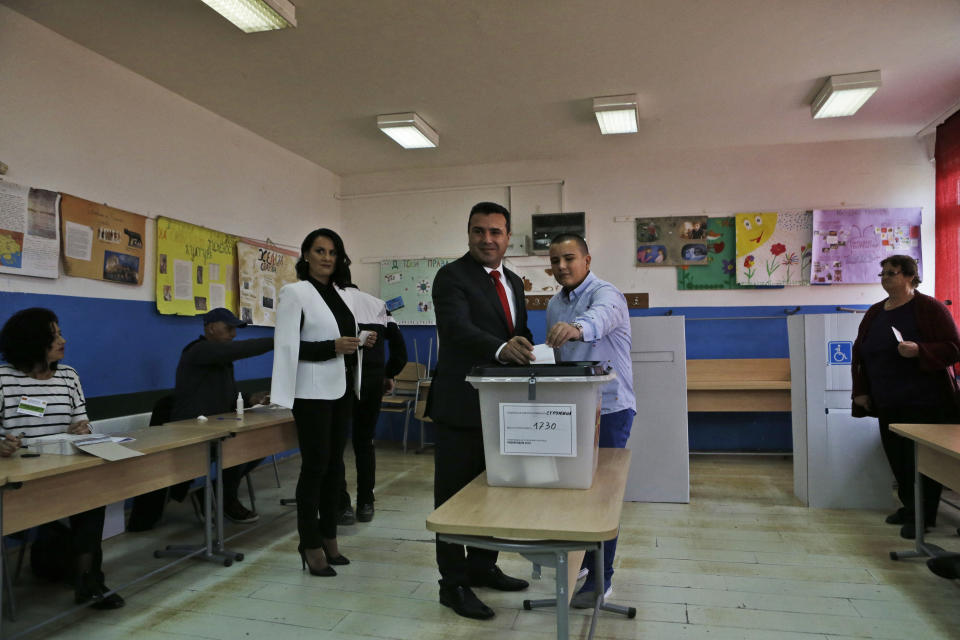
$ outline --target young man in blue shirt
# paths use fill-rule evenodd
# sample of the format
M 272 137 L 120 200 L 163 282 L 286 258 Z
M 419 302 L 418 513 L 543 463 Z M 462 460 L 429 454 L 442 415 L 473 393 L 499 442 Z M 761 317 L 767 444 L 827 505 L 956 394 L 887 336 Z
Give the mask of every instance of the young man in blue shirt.
M 600 280 L 590 270 L 591 257 L 585 240 L 577 234 L 563 233 L 552 239 L 549 252 L 553 275 L 562 288 L 549 302 L 547 309 L 547 331 L 546 344 L 557 351 L 558 361 L 599 361 L 602 366 L 612 368 L 617 378 L 604 385 L 602 392 L 599 446 L 625 448 L 636 411 L 631 360 L 631 332 L 628 308 L 623 294 L 610 283 Z M 611 583 L 617 538 L 604 542 L 604 596 L 609 596 L 612 591 Z M 591 572 L 582 588 L 570 602 L 575 608 L 592 608 L 594 604 L 594 586 L 596 577 Z M 594 566 L 593 552 L 587 552 L 581 566 L 592 570 Z

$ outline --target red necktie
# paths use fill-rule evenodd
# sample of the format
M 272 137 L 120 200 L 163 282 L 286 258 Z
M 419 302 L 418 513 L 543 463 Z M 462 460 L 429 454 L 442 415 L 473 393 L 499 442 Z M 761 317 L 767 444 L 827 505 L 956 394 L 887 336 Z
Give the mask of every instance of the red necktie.
M 499 271 L 494 270 L 490 272 L 490 275 L 493 279 L 506 319 L 509 333 L 512 335 L 514 331 L 514 327 L 509 305 L 505 289 L 500 279 L 501 275 Z

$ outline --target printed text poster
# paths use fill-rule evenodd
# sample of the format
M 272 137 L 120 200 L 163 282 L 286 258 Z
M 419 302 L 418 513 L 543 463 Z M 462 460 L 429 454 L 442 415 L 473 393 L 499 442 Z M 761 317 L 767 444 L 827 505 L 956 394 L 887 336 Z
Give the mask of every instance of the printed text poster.
M 739 213 L 735 215 L 737 258 L 737 282 L 742 285 L 767 286 L 796 286 L 809 285 L 810 279 L 812 232 L 812 213 L 808 211 L 785 211 L 777 213 Z
M 145 254 L 144 240 L 146 225 L 146 217 L 65 194 L 61 201 L 62 235 L 64 271 L 66 275 L 140 286 L 143 282 Z
M 59 193 L 0 181 L 0 273 L 50 278 L 57 278 L 59 274 Z
M 218 307 L 224 307 L 237 314 L 236 237 L 225 233 L 160 216 L 157 220 L 157 308 L 161 314 L 199 315 Z
M 275 314 L 278 292 L 284 285 L 297 281 L 295 266 L 299 256 L 297 252 L 250 240 L 245 240 L 237 242 L 237 248 L 239 279 L 239 318 L 252 325 L 265 326 L 275 326 Z

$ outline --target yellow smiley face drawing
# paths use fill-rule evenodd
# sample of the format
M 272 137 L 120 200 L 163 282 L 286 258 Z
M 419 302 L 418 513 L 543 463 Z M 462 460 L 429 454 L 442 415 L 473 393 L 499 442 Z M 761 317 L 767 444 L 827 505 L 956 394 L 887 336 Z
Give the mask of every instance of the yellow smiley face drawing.
M 766 242 L 769 241 L 775 230 L 777 222 L 777 213 L 742 213 L 736 215 L 736 252 L 738 257 L 746 256 L 755 251 Z

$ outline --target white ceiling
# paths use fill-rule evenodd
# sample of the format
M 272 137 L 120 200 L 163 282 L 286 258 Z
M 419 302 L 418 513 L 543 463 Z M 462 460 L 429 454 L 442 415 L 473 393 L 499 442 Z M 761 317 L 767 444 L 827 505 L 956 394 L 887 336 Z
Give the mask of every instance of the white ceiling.
M 960 0 L 296 0 L 299 28 L 245 35 L 198 0 L 0 0 L 7 6 L 188 99 L 340 175 L 414 168 L 646 152 L 673 147 L 693 148 L 912 136 L 960 101 Z M 855 117 L 813 121 L 808 105 L 827 75 L 874 70 L 882 71 L 883 86 Z M 591 97 L 636 92 L 640 98 L 640 133 L 602 138 L 591 112 Z M 440 133 L 440 149 L 405 151 L 375 128 L 376 114 L 416 111 Z

